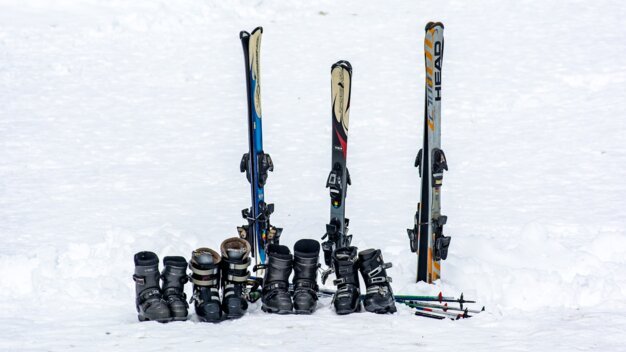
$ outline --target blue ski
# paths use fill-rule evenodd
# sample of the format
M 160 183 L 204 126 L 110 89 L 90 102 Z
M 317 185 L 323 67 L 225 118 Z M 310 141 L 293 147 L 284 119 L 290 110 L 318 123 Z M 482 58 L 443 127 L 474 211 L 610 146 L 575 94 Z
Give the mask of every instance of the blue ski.
M 252 207 L 242 210 L 243 217 L 247 220 L 249 224 L 238 227 L 239 235 L 250 243 L 255 261 L 255 269 L 257 278 L 263 276 L 267 244 L 278 242 L 282 229 L 270 225 L 269 217 L 273 213 L 274 205 L 266 203 L 264 197 L 264 188 L 269 171 L 273 171 L 273 164 L 269 154 L 265 154 L 263 150 L 262 131 L 261 94 L 260 65 L 260 48 L 262 32 L 262 27 L 258 27 L 250 33 L 243 31 L 239 33 L 244 53 L 247 90 L 249 146 L 249 152 L 243 155 L 240 165 L 241 172 L 245 172 L 251 187 L 251 195 Z

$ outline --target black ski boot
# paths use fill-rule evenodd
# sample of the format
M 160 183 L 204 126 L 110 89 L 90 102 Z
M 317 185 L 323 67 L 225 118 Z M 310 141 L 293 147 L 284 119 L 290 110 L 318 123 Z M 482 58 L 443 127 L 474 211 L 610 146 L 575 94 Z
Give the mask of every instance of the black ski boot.
M 248 307 L 248 304 L 245 297 L 245 289 L 250 273 L 248 270 L 250 263 L 250 255 L 251 249 L 250 245 L 247 241 L 237 237 L 233 237 L 222 242 L 221 247 L 221 251 L 223 260 L 222 265 L 222 283 L 223 293 L 222 310 L 227 318 L 239 318 L 243 316 Z
M 381 250 L 367 249 L 359 253 L 360 271 L 365 283 L 367 291 L 364 300 L 364 306 L 367 311 L 380 314 L 391 313 L 395 313 L 396 309 L 392 289 L 390 284 L 393 280 L 387 276 L 386 269 L 393 267 L 391 263 L 384 263 Z
M 317 241 L 310 239 L 303 239 L 296 242 L 294 246 L 294 277 L 293 282 L 294 286 L 293 305 L 296 314 L 312 314 L 315 310 L 318 298 L 317 293 L 318 289 L 317 280 L 317 272 L 319 265 L 319 259 L 320 245 Z
M 333 298 L 333 303 L 337 314 L 342 315 L 360 311 L 361 310 L 359 281 L 358 272 L 358 263 L 357 248 L 352 246 L 337 249 L 333 255 L 333 263 L 336 279 L 333 283 L 338 287 Z
M 158 257 L 155 253 L 146 251 L 136 253 L 134 257 L 135 271 L 133 278 L 136 284 L 136 305 L 139 321 L 153 321 L 166 322 L 171 320 L 171 315 L 167 303 L 163 300 L 159 284 L 159 278 L 160 276 L 158 267 L 159 261 Z
M 164 299 L 167 303 L 171 312 L 172 320 L 177 321 L 183 321 L 187 319 L 189 306 L 186 300 L 187 298 L 184 292 L 184 286 L 188 281 L 187 270 L 187 263 L 185 258 L 181 256 L 166 256 L 163 261 L 164 269 L 161 275 L 162 283 L 162 294 Z
M 293 265 L 293 259 L 288 247 L 282 245 L 270 244 L 266 253 L 268 257 L 263 283 L 262 294 L 262 310 L 269 313 L 288 314 L 293 312 L 293 305 L 291 297 L 289 293 L 289 277 L 292 271 Z
M 219 289 L 220 281 L 220 271 L 221 257 L 217 252 L 209 248 L 199 248 L 192 252 L 192 257 L 189 266 L 192 272 L 191 279 L 193 286 L 193 296 L 190 302 L 194 302 L 194 308 L 199 320 L 203 322 L 219 322 L 222 315 L 220 305 Z

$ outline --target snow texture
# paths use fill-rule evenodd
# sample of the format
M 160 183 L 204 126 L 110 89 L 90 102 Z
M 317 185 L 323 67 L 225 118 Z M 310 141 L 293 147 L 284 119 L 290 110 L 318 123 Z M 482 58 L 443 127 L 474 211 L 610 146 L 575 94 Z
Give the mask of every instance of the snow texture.
M 622 351 L 626 350 L 626 131 L 625 4 L 618 1 L 430 1 L 365 2 L 205 1 L 3 0 L 0 4 L 0 331 L 0 351 L 302 351 L 382 350 L 397 351 Z M 200 245 L 216 248 L 242 224 L 240 210 L 250 205 L 249 184 L 237 168 L 242 154 L 248 149 L 243 58 L 238 32 L 265 26 L 261 53 L 265 149 L 276 163 L 266 188 L 267 200 L 276 204 L 273 223 L 284 228 L 283 243 L 292 246 L 298 238 L 321 238 L 328 220 L 329 197 L 324 185 L 330 166 L 330 64 L 347 58 L 354 67 L 348 161 L 353 183 L 348 192 L 347 213 L 358 248 L 382 247 L 385 259 L 395 264 L 391 271 L 395 293 L 464 294 L 487 306 L 487 311 L 466 321 L 435 321 L 414 316 L 411 309 L 401 305 L 396 315 L 382 316 L 365 313 L 337 317 L 327 297 L 313 316 L 276 316 L 263 313 L 258 302 L 241 320 L 205 325 L 195 320 L 166 324 L 136 321 L 132 254 L 149 249 L 160 255 L 188 255 Z M 419 195 L 419 174 L 412 164 L 421 143 L 424 91 L 423 26 L 433 19 L 446 24 L 443 73 L 442 144 L 451 170 L 445 174 L 441 210 L 450 218 L 445 232 L 453 237 L 449 256 L 442 266 L 443 279 L 434 286 L 415 284 L 416 258 L 410 251 L 405 229 L 411 226 Z

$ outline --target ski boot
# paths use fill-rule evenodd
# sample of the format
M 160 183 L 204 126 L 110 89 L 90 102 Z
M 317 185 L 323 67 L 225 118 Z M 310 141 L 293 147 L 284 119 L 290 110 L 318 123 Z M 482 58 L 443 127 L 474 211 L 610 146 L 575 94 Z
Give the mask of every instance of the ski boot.
M 317 280 L 317 271 L 319 264 L 319 259 L 320 245 L 317 241 L 310 239 L 303 239 L 296 242 L 294 246 L 294 277 L 293 282 L 294 288 L 293 303 L 294 309 L 296 314 L 312 314 L 316 307 L 318 298 L 317 293 L 318 289 Z
M 184 286 L 188 281 L 188 277 L 186 271 L 187 263 L 184 257 L 180 256 L 166 256 L 163 261 L 164 269 L 161 275 L 162 283 L 162 294 L 169 307 L 172 318 L 175 321 L 183 321 L 187 319 L 189 306 L 186 300 L 186 295 L 184 292 Z
M 245 289 L 250 273 L 248 270 L 250 263 L 250 256 L 251 248 L 249 243 L 241 238 L 233 237 L 222 242 L 221 247 L 221 251 L 223 260 L 222 265 L 222 283 L 223 293 L 222 310 L 227 318 L 238 318 L 242 317 L 249 306 L 245 298 Z
M 336 293 L 333 297 L 333 303 L 337 314 L 342 315 L 360 311 L 361 310 L 359 281 L 358 272 L 358 263 L 357 248 L 352 246 L 337 249 L 333 255 L 333 265 L 335 274 L 337 279 L 333 282 L 337 287 Z
M 359 253 L 360 271 L 366 286 L 366 293 L 364 299 L 364 306 L 366 311 L 380 314 L 391 313 L 395 313 L 396 309 L 392 289 L 390 283 L 392 282 L 391 277 L 387 277 L 386 269 L 393 267 L 391 263 L 384 263 L 381 250 L 367 249 Z
M 291 297 L 289 293 L 289 277 L 292 271 L 293 265 L 293 259 L 288 247 L 282 245 L 270 244 L 267 251 L 268 261 L 263 282 L 262 295 L 262 310 L 269 313 L 288 314 L 293 312 L 293 305 Z
M 198 248 L 192 252 L 192 257 L 189 266 L 192 272 L 191 279 L 193 286 L 193 296 L 190 302 L 193 302 L 196 314 L 201 322 L 220 322 L 222 314 L 220 306 L 219 288 L 220 282 L 220 269 L 221 257 L 217 252 L 209 248 Z
M 136 306 L 139 321 L 153 321 L 166 322 L 171 320 L 171 315 L 167 303 L 163 300 L 159 284 L 159 271 L 158 267 L 159 261 L 158 256 L 152 252 L 143 251 L 136 253 L 134 257 L 135 271 L 133 278 L 136 284 Z

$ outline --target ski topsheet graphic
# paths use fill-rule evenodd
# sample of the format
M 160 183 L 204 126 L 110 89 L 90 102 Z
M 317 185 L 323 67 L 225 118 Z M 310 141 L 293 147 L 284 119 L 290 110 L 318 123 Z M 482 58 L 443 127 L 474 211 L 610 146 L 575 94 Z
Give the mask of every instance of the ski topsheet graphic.
M 240 36 L 244 53 L 247 93 L 248 115 L 248 129 L 249 151 L 243 155 L 240 165 L 241 172 L 245 172 L 251 187 L 251 198 L 252 204 L 250 208 L 242 210 L 243 217 L 248 220 L 248 224 L 237 228 L 241 238 L 246 239 L 251 245 L 256 264 L 255 268 L 257 272 L 256 276 L 262 277 L 266 256 L 265 250 L 268 243 L 278 243 L 282 229 L 270 225 L 270 216 L 273 212 L 275 205 L 266 203 L 264 197 L 264 188 L 269 171 L 273 171 L 273 164 L 269 154 L 265 154 L 263 150 L 262 129 L 261 94 L 260 63 L 260 48 L 262 33 L 262 27 L 258 27 L 251 32 L 241 31 Z
M 331 204 L 330 209 L 330 222 L 326 226 L 326 234 L 321 238 L 327 240 L 322 243 L 326 265 L 331 266 L 331 256 L 335 249 L 349 246 L 351 241 L 348 231 L 349 220 L 345 216 L 345 202 L 347 186 L 351 184 L 350 176 L 346 166 L 348 139 L 350 99 L 352 68 L 348 61 L 341 60 L 331 66 L 331 98 L 332 114 L 331 118 L 332 130 L 332 142 L 331 151 L 332 155 L 331 170 L 327 180 L 326 186 L 330 191 Z
M 443 226 L 447 220 L 446 216 L 441 215 L 440 208 L 441 189 L 443 177 L 443 171 L 449 169 L 441 145 L 441 78 L 444 43 L 443 34 L 444 24 L 429 22 L 425 29 L 426 33 L 424 43 L 425 56 L 426 82 L 423 147 L 418 153 L 415 164 L 419 169 L 421 180 L 421 197 L 415 217 L 415 227 L 408 229 L 408 233 L 412 252 L 417 252 L 418 259 L 417 270 L 417 281 L 423 281 L 431 283 L 441 277 L 441 270 L 440 261 L 446 259 L 451 237 L 443 236 Z

